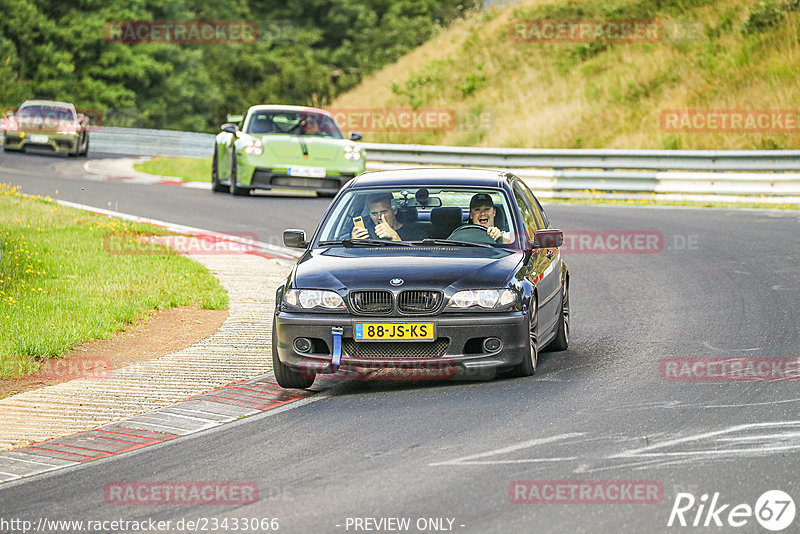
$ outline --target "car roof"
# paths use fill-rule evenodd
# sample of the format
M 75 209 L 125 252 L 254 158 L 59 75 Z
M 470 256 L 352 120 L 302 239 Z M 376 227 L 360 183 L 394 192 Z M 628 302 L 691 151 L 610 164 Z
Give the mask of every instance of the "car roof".
M 329 112 L 325 110 L 317 108 L 303 106 L 281 105 L 258 105 L 249 107 L 248 113 L 262 111 L 283 111 L 306 112 L 311 112 L 323 114 L 333 118 L 333 115 Z
M 20 109 L 27 106 L 33 106 L 60 107 L 74 109 L 73 104 L 65 102 L 59 101 L 37 100 L 29 100 L 24 102 L 20 107 Z
M 415 168 L 408 169 L 367 172 L 356 177 L 347 184 L 347 188 L 363 188 L 381 186 L 411 187 L 422 186 L 428 187 L 435 186 L 469 186 L 503 188 L 511 175 L 505 171 L 489 169 L 439 168 Z

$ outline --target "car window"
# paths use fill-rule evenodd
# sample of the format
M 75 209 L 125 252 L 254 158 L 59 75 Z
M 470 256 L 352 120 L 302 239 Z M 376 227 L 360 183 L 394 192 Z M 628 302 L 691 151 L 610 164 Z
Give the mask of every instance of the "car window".
M 536 218 L 539 229 L 549 228 L 549 222 L 543 209 L 537 198 L 533 194 L 527 186 L 523 182 L 519 182 L 519 185 L 528 200 Z
M 308 112 L 280 111 L 257 111 L 252 114 L 247 125 L 246 132 L 250 134 L 286 134 L 307 136 L 324 137 L 339 139 L 343 138 L 341 132 L 333 119 L 326 115 L 318 113 Z
M 17 116 L 20 124 L 46 125 L 51 124 L 56 126 L 62 121 L 72 121 L 76 119 L 74 112 L 68 108 L 50 106 L 36 105 L 29 105 L 19 109 Z
M 536 230 L 540 229 L 541 220 L 537 220 L 535 212 L 530 206 L 524 190 L 519 182 L 515 182 L 513 185 L 513 192 L 519 208 L 529 240 L 533 240 L 533 236 Z

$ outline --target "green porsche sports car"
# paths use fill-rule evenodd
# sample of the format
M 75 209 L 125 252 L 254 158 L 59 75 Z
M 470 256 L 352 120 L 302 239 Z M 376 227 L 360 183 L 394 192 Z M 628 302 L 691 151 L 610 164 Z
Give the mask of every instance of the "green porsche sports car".
M 63 152 L 71 156 L 87 155 L 89 144 L 89 137 L 86 117 L 82 114 L 77 113 L 75 108 L 71 103 L 52 101 L 35 100 L 24 102 L 15 114 L 9 112 L 3 120 L 4 151 L 23 151 L 29 147 L 49 149 L 55 152 Z
M 350 132 L 348 140 L 344 138 L 331 113 L 315 108 L 294 106 L 261 105 L 250 107 L 240 129 L 241 116 L 230 116 L 216 137 L 212 166 L 212 188 L 214 192 L 229 192 L 235 195 L 242 195 L 256 189 L 298 189 L 315 191 L 321 196 L 333 196 L 348 181 L 365 170 L 365 153 L 356 142 L 363 137 L 357 132 Z

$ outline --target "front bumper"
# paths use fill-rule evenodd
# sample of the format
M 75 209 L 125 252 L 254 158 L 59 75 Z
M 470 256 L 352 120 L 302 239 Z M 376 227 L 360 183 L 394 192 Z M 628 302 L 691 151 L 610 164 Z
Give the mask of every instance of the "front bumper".
M 335 373 L 340 369 L 361 374 L 388 368 L 452 369 L 452 378 L 483 378 L 499 369 L 509 368 L 522 362 L 528 350 L 527 312 L 520 311 L 478 314 L 443 314 L 435 316 L 365 317 L 340 314 L 304 314 L 283 311 L 276 313 L 276 350 L 281 363 L 309 375 Z M 355 322 L 434 322 L 437 338 L 434 342 L 367 342 L 353 340 Z M 333 327 L 342 327 L 342 347 L 341 362 L 338 368 L 332 364 L 334 341 Z M 306 352 L 298 352 L 294 345 L 295 339 L 303 337 L 312 341 L 312 349 Z M 498 338 L 503 345 L 497 350 L 487 352 L 483 346 L 483 340 L 490 337 Z
M 315 191 L 325 193 L 336 193 L 343 185 L 356 176 L 364 172 L 365 168 L 363 159 L 359 161 L 346 164 L 327 162 L 323 164 L 312 162 L 297 163 L 298 166 L 319 167 L 325 167 L 326 173 L 324 177 L 289 176 L 287 165 L 277 165 L 273 162 L 265 162 L 262 156 L 249 156 L 238 152 L 237 157 L 237 185 L 243 188 L 271 190 L 272 189 L 295 189 Z
M 24 131 L 22 132 L 4 132 L 4 144 L 7 149 L 16 150 L 21 150 L 26 147 L 48 148 L 55 152 L 74 152 L 79 142 L 79 134 L 75 133 L 31 132 Z M 46 136 L 47 140 L 43 142 L 35 142 L 31 141 L 31 136 Z
M 274 169 L 264 169 L 258 168 L 254 170 L 249 187 L 252 189 L 295 189 L 308 190 L 326 193 L 336 193 L 343 185 L 356 176 L 356 173 L 331 174 L 329 170 L 324 178 L 289 176 L 284 168 L 281 172 Z

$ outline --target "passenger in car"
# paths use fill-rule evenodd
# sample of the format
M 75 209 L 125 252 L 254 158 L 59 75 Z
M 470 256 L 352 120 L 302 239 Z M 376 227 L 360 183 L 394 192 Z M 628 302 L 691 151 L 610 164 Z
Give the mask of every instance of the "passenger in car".
M 373 224 L 363 227 L 355 226 L 351 235 L 353 239 L 387 239 L 395 241 L 415 241 L 424 239 L 428 237 L 427 233 L 422 227 L 412 224 L 406 225 L 397 220 L 397 210 L 392 208 L 391 204 L 393 198 L 391 193 L 379 193 L 369 197 L 367 201 L 370 217 Z
M 485 193 L 477 193 L 470 200 L 469 223 L 485 227 L 488 234 L 498 243 L 505 244 L 512 242 L 510 235 L 501 231 L 495 224 L 495 219 L 497 211 L 490 195 Z

